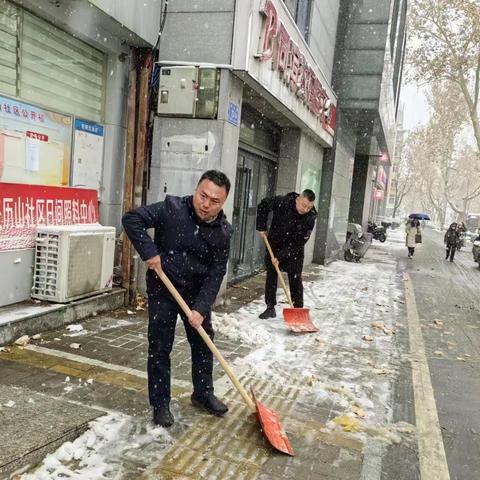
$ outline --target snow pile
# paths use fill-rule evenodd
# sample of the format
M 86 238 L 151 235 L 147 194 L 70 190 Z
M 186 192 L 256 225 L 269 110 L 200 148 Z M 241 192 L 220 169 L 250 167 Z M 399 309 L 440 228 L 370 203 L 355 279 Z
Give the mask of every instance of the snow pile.
M 230 340 L 247 345 L 263 345 L 271 342 L 271 335 L 266 328 L 260 325 L 253 325 L 257 316 L 251 311 L 244 307 L 233 314 L 225 314 L 222 316 L 212 313 L 212 324 L 215 331 Z
M 116 413 L 101 417 L 89 424 L 90 428 L 82 435 L 72 442 L 67 442 L 60 446 L 55 453 L 47 455 L 42 464 L 32 473 L 23 474 L 21 480 L 58 480 L 62 479 L 89 480 L 103 478 L 119 478 L 122 471 L 122 460 L 126 458 L 133 460 L 138 457 L 143 463 L 146 459 L 155 462 L 161 455 L 163 450 L 173 442 L 167 431 L 160 427 L 153 428 L 149 420 L 132 418 L 122 414 Z

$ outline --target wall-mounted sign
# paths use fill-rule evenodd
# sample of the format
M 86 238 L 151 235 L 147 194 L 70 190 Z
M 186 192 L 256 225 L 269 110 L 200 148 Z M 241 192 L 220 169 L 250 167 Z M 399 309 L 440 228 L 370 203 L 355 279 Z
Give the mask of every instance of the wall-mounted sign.
M 72 186 L 91 188 L 99 190 L 101 182 L 101 178 L 103 161 L 104 137 L 104 129 L 103 125 L 98 124 L 78 119 L 75 119 L 74 151 L 72 169 Z
M 43 109 L 5 97 L 0 96 L 0 181 L 16 183 L 23 183 L 45 185 L 68 185 L 71 154 L 72 122 L 72 117 Z
M 37 225 L 65 225 L 98 223 L 99 219 L 97 191 L 90 189 L 58 187 L 5 183 L 0 183 L 0 251 L 33 248 L 35 241 L 35 234 Z
M 239 106 L 234 103 L 230 102 L 228 108 L 228 122 L 236 126 L 239 126 L 239 121 L 240 117 L 239 112 Z
M 301 101 L 316 118 L 320 119 L 322 127 L 330 134 L 334 134 L 336 119 L 336 108 L 313 68 L 307 61 L 305 54 L 292 39 L 290 34 L 284 23 L 280 20 L 275 6 L 272 0 L 266 0 L 260 10 L 264 17 L 262 33 L 260 41 L 259 51 L 255 58 L 262 62 L 270 61 L 272 69 L 277 72 L 291 93 Z

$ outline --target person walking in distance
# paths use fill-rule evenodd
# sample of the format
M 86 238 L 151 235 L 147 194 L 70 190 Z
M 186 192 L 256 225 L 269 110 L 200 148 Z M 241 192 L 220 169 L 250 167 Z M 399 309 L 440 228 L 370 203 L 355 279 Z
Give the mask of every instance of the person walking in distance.
M 294 308 L 303 308 L 303 290 L 302 275 L 304 256 L 304 247 L 309 238 L 314 227 L 317 214 L 314 204 L 316 196 L 312 190 L 307 189 L 300 194 L 292 192 L 284 196 L 266 198 L 261 201 L 257 209 L 257 230 L 262 236 L 266 235 L 269 241 L 275 256 L 274 262 L 278 264 L 280 270 L 287 272 L 290 290 Z M 275 307 L 276 303 L 277 275 L 275 268 L 267 251 L 265 258 L 266 272 L 265 295 L 266 309 L 258 318 L 265 319 L 276 317 Z M 272 212 L 272 218 L 270 227 L 267 232 L 268 216 Z
M 181 316 L 191 348 L 193 392 L 191 402 L 215 415 L 222 416 L 229 408 L 214 396 L 213 375 L 213 355 L 196 329 L 201 325 L 213 341 L 214 335 L 211 320 L 211 310 L 226 272 L 232 229 L 222 209 L 230 189 L 230 182 L 224 173 L 210 169 L 202 175 L 193 195 L 181 197 L 167 195 L 164 201 L 141 207 L 125 214 L 122 221 L 126 233 L 148 267 L 146 278 L 149 310 L 148 349 L 148 362 L 147 367 L 150 404 L 153 408 L 153 419 L 156 424 L 167 428 L 175 422 L 170 409 L 170 356 L 174 339 L 177 316 Z M 193 311 L 188 319 L 155 272 L 160 266 Z M 146 233 L 149 228 L 155 228 L 154 240 Z
M 450 262 L 453 262 L 455 254 L 459 240 L 459 231 L 457 227 L 457 223 L 453 222 L 449 227 L 444 237 L 444 241 L 446 248 L 446 253 L 445 260 L 450 259 Z
M 413 257 L 417 243 L 417 235 L 421 235 L 420 223 L 418 219 L 410 219 L 406 224 L 405 230 L 406 232 L 406 244 L 408 251 L 408 258 L 413 258 Z

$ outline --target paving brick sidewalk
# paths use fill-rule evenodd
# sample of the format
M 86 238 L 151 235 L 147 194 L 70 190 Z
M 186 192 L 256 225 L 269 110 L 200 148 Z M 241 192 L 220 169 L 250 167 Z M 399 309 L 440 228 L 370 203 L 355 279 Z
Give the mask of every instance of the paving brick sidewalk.
M 17 387 L 22 385 L 21 397 L 36 395 L 47 403 L 50 398 L 94 413 L 108 415 L 92 424 L 96 442 L 87 438 L 63 449 L 60 456 L 65 479 L 74 471 L 87 475 L 74 478 L 96 478 L 88 468 L 101 469 L 105 478 L 212 479 L 382 479 L 395 470 L 395 479 L 407 478 L 391 459 L 410 456 L 415 463 L 415 438 L 409 425 L 411 414 L 397 388 L 398 382 L 408 382 L 402 287 L 395 263 L 385 247 L 370 250 L 367 261 L 360 265 L 337 262 L 326 268 L 311 266 L 306 276 L 306 302 L 321 332 L 316 335 L 295 336 L 285 330 L 281 318 L 266 322 L 255 319 L 261 308 L 262 275 L 230 289 L 223 305 L 216 309 L 217 345 L 246 386 L 254 385 L 264 403 L 279 412 L 296 453 L 294 458 L 284 456 L 273 451 L 261 436 L 258 425 L 218 365 L 215 369 L 216 390 L 231 407 L 228 415 L 221 419 L 204 414 L 190 405 L 190 352 L 180 321 L 172 358 L 173 411 L 177 422 L 169 431 L 151 426 L 145 375 L 147 318 L 143 310 L 130 314 L 124 309 L 91 318 L 82 323 L 83 331 L 69 332 L 65 328 L 45 333 L 26 348 L 12 347 L 0 354 L 1 413 L 9 409 L 24 426 L 35 413 L 18 405 L 4 406 Z M 24 437 L 25 448 L 12 453 L 17 464 L 31 445 L 31 435 L 12 421 L 2 428 L 2 445 L 15 435 L 20 446 Z M 58 468 L 51 464 L 30 478 L 57 478 Z M 60 421 L 54 433 L 60 440 L 72 426 Z M 42 430 L 42 421 L 52 425 L 52 415 L 37 416 L 37 430 Z M 12 458 L 2 458 L 4 472 L 11 473 Z M 89 452 L 96 453 L 101 462 L 92 466 Z M 41 437 L 35 443 L 51 443 L 53 438 Z M 77 423 L 86 424 L 83 416 Z

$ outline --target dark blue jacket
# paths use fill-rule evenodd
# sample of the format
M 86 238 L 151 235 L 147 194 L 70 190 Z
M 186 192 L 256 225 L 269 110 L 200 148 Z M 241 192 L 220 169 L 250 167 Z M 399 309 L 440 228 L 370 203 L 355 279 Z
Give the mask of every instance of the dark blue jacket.
M 226 272 L 232 228 L 222 210 L 215 220 L 209 223 L 199 220 L 193 208 L 193 196 L 182 197 L 167 196 L 165 201 L 141 207 L 125 214 L 121 220 L 126 233 L 143 260 L 147 260 L 159 254 L 163 270 L 180 292 L 192 299 L 191 308 L 205 316 L 209 313 L 218 293 L 223 278 Z M 155 228 L 154 240 L 146 233 L 149 228 Z M 155 274 L 156 281 L 160 283 Z M 152 275 L 151 270 L 147 275 Z
M 268 238 L 275 256 L 279 260 L 281 270 L 291 273 L 302 273 L 304 256 L 304 247 L 314 229 L 317 212 L 315 208 L 306 214 L 300 215 L 296 209 L 296 199 L 299 195 L 295 192 L 291 192 L 284 196 L 279 196 L 266 198 L 261 201 L 257 208 L 257 214 L 256 227 L 258 231 L 268 231 Z M 270 228 L 268 228 L 268 217 L 270 212 L 273 212 Z M 268 252 L 266 260 L 268 266 L 270 262 Z

